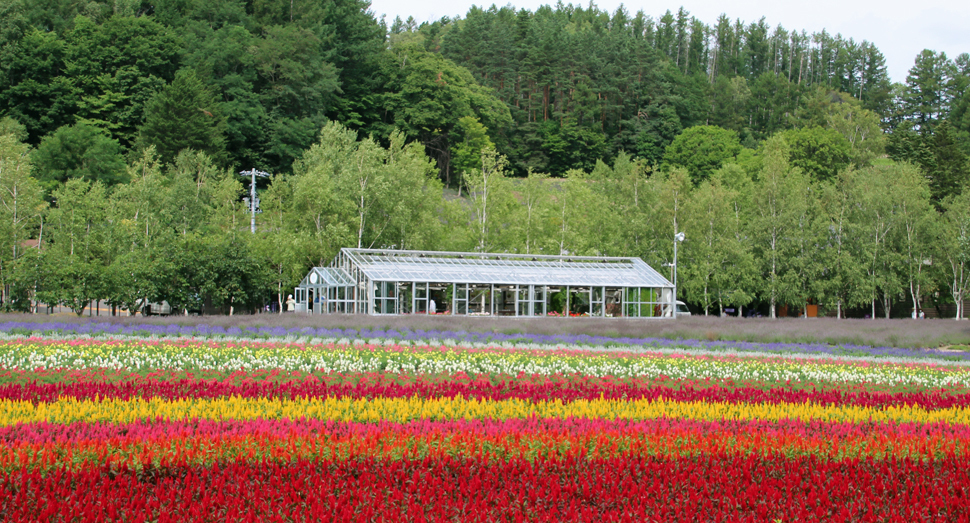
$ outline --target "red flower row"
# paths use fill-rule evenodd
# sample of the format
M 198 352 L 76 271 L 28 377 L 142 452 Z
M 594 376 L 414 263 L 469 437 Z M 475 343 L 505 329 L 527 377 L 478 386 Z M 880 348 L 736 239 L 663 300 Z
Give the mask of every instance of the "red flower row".
M 232 462 L 244 459 L 251 462 L 313 460 L 330 463 L 336 455 L 344 459 L 381 458 L 389 459 L 460 456 L 470 459 L 505 460 L 525 457 L 610 459 L 622 457 L 712 455 L 811 456 L 828 461 L 852 461 L 860 458 L 965 459 L 970 455 L 970 439 L 966 426 L 935 425 L 921 426 L 879 425 L 864 427 L 852 424 L 743 422 L 703 422 L 661 419 L 637 422 L 574 419 L 531 419 L 527 420 L 388 423 L 371 424 L 296 420 L 225 422 L 197 421 L 125 424 L 27 424 L 0 431 L 0 471 L 20 470 L 24 467 L 51 471 L 107 465 L 118 468 L 167 467 Z
M 186 379 L 160 381 L 150 380 L 115 382 L 79 382 L 44 384 L 33 383 L 0 385 L 0 400 L 17 400 L 35 403 L 56 401 L 64 397 L 83 399 L 104 398 L 129 399 L 136 398 L 195 399 L 235 396 L 247 398 L 258 397 L 294 398 L 299 397 L 341 397 L 364 398 L 391 397 L 416 397 L 425 398 L 461 396 L 468 399 L 520 399 L 536 401 L 557 399 L 567 401 L 598 399 L 656 399 L 662 397 L 669 400 L 745 403 L 811 403 L 821 405 L 850 405 L 874 408 L 910 405 L 917 405 L 929 410 L 970 406 L 970 395 L 934 391 L 899 393 L 831 390 L 796 390 L 785 388 L 762 389 L 747 387 L 719 387 L 695 388 L 689 385 L 679 387 L 657 386 L 650 380 L 616 382 L 606 381 L 538 381 L 528 376 L 494 383 L 483 379 L 455 381 L 429 380 L 418 378 L 411 382 L 399 383 L 378 375 L 343 375 L 340 383 L 328 383 L 311 376 L 304 380 L 235 382 Z
M 497 461 L 441 456 L 419 460 L 364 459 L 333 462 L 233 462 L 206 467 L 194 466 L 114 470 L 104 467 L 41 474 L 27 469 L 0 476 L 0 512 L 6 522 L 83 520 L 168 521 L 651 521 L 861 521 L 970 521 L 970 471 L 961 459 L 826 462 L 813 457 L 797 458 L 705 455 L 687 458 L 631 458 L 592 460 L 576 458 Z

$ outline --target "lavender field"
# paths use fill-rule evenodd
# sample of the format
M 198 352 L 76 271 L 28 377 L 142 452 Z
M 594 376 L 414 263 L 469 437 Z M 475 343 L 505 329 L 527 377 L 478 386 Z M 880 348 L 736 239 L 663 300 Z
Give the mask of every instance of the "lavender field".
M 431 340 L 451 340 L 462 342 L 563 344 L 596 346 L 693 347 L 700 349 L 849 354 L 853 353 L 892 356 L 934 355 L 956 359 L 970 358 L 970 352 L 964 352 L 970 342 L 970 323 L 950 320 L 838 320 L 826 318 L 772 320 L 705 317 L 682 318 L 675 321 L 655 321 L 577 318 L 498 319 L 439 316 L 413 316 L 379 317 L 346 315 L 310 316 L 291 314 L 277 315 L 182 317 L 119 317 L 94 319 L 63 316 L 0 314 L 0 333 L 25 335 L 36 332 L 70 334 L 153 336 L 259 337 L 376 338 L 406 341 Z

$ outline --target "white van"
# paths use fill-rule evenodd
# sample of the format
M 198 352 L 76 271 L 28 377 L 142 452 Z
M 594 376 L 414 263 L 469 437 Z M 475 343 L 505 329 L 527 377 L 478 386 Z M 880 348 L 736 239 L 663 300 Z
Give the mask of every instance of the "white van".
M 677 300 L 676 305 L 677 317 L 687 316 L 691 316 L 691 312 L 683 301 Z M 672 317 L 671 309 L 669 305 L 665 305 L 663 308 L 663 312 L 662 317 Z
M 662 312 L 661 317 L 672 317 L 672 312 L 669 304 L 672 297 L 672 292 L 670 288 L 662 290 L 660 300 L 662 304 Z M 676 305 L 677 316 L 691 316 L 691 312 L 683 301 L 677 300 Z
M 690 311 L 684 302 L 678 300 L 676 303 L 677 316 L 692 316 Z
M 136 303 L 136 309 L 146 316 L 151 315 L 168 315 L 172 314 L 172 309 L 169 303 L 163 300 L 161 303 L 150 303 L 143 305 L 143 300 L 138 300 Z

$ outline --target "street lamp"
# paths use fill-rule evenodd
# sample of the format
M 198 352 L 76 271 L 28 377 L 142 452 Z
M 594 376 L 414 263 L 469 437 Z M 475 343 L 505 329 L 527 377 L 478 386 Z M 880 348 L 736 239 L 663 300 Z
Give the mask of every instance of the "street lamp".
M 250 197 L 242 199 L 250 206 L 251 218 L 251 231 L 254 235 L 256 230 L 255 221 L 255 215 L 258 211 L 259 203 L 256 197 L 256 177 L 269 177 L 271 174 L 253 169 L 249 171 L 241 171 L 239 174 L 244 177 L 247 176 L 251 177 Z
M 675 320 L 677 317 L 677 253 L 678 243 L 684 241 L 685 237 L 685 232 L 680 232 L 674 235 L 674 257 L 672 267 L 673 265 L 673 280 L 672 303 L 672 316 Z

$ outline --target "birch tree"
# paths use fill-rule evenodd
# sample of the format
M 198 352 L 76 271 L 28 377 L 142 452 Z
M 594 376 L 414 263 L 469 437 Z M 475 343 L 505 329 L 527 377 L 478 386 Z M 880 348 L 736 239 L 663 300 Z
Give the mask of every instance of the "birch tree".
M 861 283 L 860 288 L 867 295 L 871 310 L 871 318 L 875 318 L 877 301 L 882 300 L 887 319 L 891 304 L 891 297 L 899 291 L 901 286 L 896 274 L 898 257 L 891 243 L 899 220 L 899 208 L 897 198 L 895 194 L 897 173 L 893 167 L 882 168 L 870 167 L 856 172 L 853 177 L 853 213 L 851 218 L 858 228 L 859 239 L 857 256 L 864 268 L 866 277 Z
M 893 244 L 900 258 L 912 303 L 912 317 L 916 317 L 922 308 L 921 297 L 932 288 L 932 275 L 929 269 L 933 261 L 932 253 L 939 240 L 939 231 L 938 214 L 930 203 L 930 192 L 925 177 L 914 167 L 907 164 L 897 165 L 892 175 L 895 179 L 893 193 L 898 203 L 899 226 L 897 230 L 898 240 Z
M 855 300 L 854 292 L 863 278 L 861 268 L 854 254 L 855 250 L 853 242 L 858 240 L 854 222 L 850 220 L 853 206 L 852 181 L 855 172 L 851 169 L 841 173 L 833 183 L 824 183 L 820 185 L 819 207 L 821 225 L 818 254 L 827 268 L 821 278 L 823 300 L 834 304 L 837 319 L 844 318 L 844 308 Z
M 270 185 L 260 198 L 263 211 L 260 215 L 254 245 L 254 252 L 261 257 L 275 291 L 278 312 L 282 315 L 285 290 L 299 282 L 306 269 L 298 258 L 299 244 L 297 237 L 288 226 L 288 212 L 292 204 L 293 197 L 292 186 L 283 175 L 274 175 Z
M 438 205 L 442 200 L 443 187 L 438 178 L 434 163 L 427 158 L 421 145 L 417 142 L 407 143 L 404 133 L 393 132 L 389 140 L 389 147 L 381 153 L 382 163 L 378 169 L 379 190 L 375 191 L 373 202 L 369 211 L 370 226 L 365 239 L 366 246 L 385 246 L 406 249 L 435 249 L 440 240 L 441 224 L 437 217 Z
M 724 187 L 719 180 L 715 179 L 702 183 L 692 194 L 685 206 L 686 219 L 684 225 L 685 230 L 690 231 L 690 241 L 685 243 L 683 251 L 681 276 L 685 295 L 689 300 L 701 303 L 706 317 L 714 304 L 718 302 L 718 295 L 716 287 L 716 275 L 732 262 L 730 250 L 732 217 L 731 202 L 735 199 L 731 191 Z
M 807 305 L 824 297 L 824 285 L 822 281 L 826 268 L 820 253 L 820 228 L 824 227 L 824 221 L 818 219 L 818 191 L 819 183 L 813 183 L 797 168 L 788 176 L 789 200 L 788 207 L 791 214 L 792 226 L 788 243 L 790 247 L 784 286 L 788 303 L 795 305 L 804 311 L 804 318 L 808 318 Z
M 72 179 L 54 192 L 55 205 L 50 212 L 50 243 L 44 251 L 45 278 L 39 298 L 47 304 L 61 303 L 68 307 L 80 316 L 92 301 L 105 297 L 105 253 L 107 246 L 103 239 L 107 200 L 104 186 L 99 182 L 90 183 L 80 179 Z
M 8 310 L 15 305 L 11 286 L 14 280 L 15 268 L 25 252 L 24 242 L 29 239 L 35 239 L 35 232 L 39 234 L 41 221 L 47 206 L 39 183 L 31 176 L 32 168 L 28 146 L 20 141 L 19 137 L 13 132 L 0 134 L 0 306 Z M 24 305 L 29 305 L 29 297 L 26 303 L 17 304 L 17 308 L 24 309 Z
M 644 160 L 630 161 L 626 159 L 625 154 L 618 154 L 614 167 L 613 183 L 610 189 L 613 200 L 617 202 L 617 218 L 620 222 L 616 237 L 621 247 L 619 250 L 626 254 L 640 256 L 645 251 L 652 250 L 654 239 L 648 231 L 649 210 L 653 205 L 649 188 L 651 168 Z
M 337 171 L 344 173 L 347 177 L 346 181 L 338 177 L 338 186 L 344 187 L 348 195 L 352 196 L 356 211 L 356 230 L 357 248 L 364 248 L 365 228 L 369 225 L 367 221 L 375 202 L 380 200 L 387 189 L 386 180 L 381 176 L 380 167 L 384 161 L 383 152 L 372 140 L 368 139 L 358 143 L 351 157 L 351 165 L 348 169 Z M 367 247 L 372 247 L 380 233 L 372 235 L 375 239 Z
M 741 168 L 734 164 L 728 164 L 714 173 L 711 179 L 718 182 L 726 191 L 725 195 L 729 209 L 727 225 L 721 247 L 726 252 L 726 263 L 712 276 L 712 283 L 716 293 L 720 313 L 723 314 L 725 305 L 733 305 L 738 307 L 738 315 L 743 317 L 743 308 L 754 299 L 757 286 L 758 274 L 752 249 L 752 236 L 749 231 L 749 224 L 752 214 L 753 183 L 749 175 Z
M 519 221 L 523 231 L 526 254 L 544 251 L 543 246 L 548 235 L 546 226 L 550 209 L 549 175 L 544 173 L 536 173 L 530 169 L 526 178 L 519 184 L 518 189 L 520 197 L 522 217 Z
M 806 204 L 804 200 L 804 188 L 808 180 L 800 170 L 791 168 L 788 161 L 788 147 L 783 138 L 775 136 L 765 144 L 763 166 L 759 174 L 760 178 L 756 184 L 753 205 L 756 210 L 752 222 L 752 233 L 763 279 L 759 293 L 769 304 L 769 317 L 777 318 L 777 306 L 784 300 L 794 298 L 799 292 L 792 287 L 799 283 L 790 277 L 791 262 L 793 257 L 791 240 L 796 226 Z
M 944 202 L 944 212 L 941 222 L 941 231 L 939 242 L 942 259 L 942 272 L 949 288 L 951 296 L 955 303 L 956 307 L 955 319 L 959 320 L 964 319 L 965 313 L 963 306 L 964 300 L 970 288 L 970 191 L 965 190 L 959 195 L 952 197 Z
M 150 146 L 139 153 L 127 167 L 127 176 L 131 181 L 127 184 L 117 186 L 111 195 L 108 205 L 108 221 L 110 225 L 110 261 L 106 270 L 107 288 L 107 300 L 112 307 L 119 307 L 131 314 L 137 310 L 139 302 L 143 305 L 155 301 L 158 294 L 157 282 L 164 281 L 170 284 L 166 271 L 170 262 L 168 257 L 158 255 L 159 250 L 165 248 L 167 230 L 163 218 L 163 214 L 170 214 L 171 209 L 161 164 L 154 147 Z
M 680 232 L 686 232 L 686 242 L 693 242 L 693 231 L 685 231 L 684 227 L 685 215 L 685 207 L 690 196 L 693 185 L 686 170 L 677 167 L 666 173 L 653 175 L 648 185 L 649 199 L 652 205 L 648 212 L 649 234 L 656 240 L 651 251 L 646 253 L 648 263 L 660 265 L 670 265 L 673 261 L 673 246 L 674 236 Z M 669 275 L 672 281 L 672 270 Z
M 326 265 L 341 247 L 353 241 L 353 233 L 344 218 L 353 215 L 353 201 L 342 194 L 337 183 L 338 171 L 351 164 L 351 155 L 356 145 L 356 133 L 331 122 L 321 130 L 319 141 L 308 149 L 294 164 L 294 176 L 287 182 L 292 184 L 293 196 L 290 223 L 298 239 L 302 262 L 305 267 Z
M 488 147 L 482 151 L 481 169 L 476 172 L 468 173 L 466 179 L 472 195 L 472 205 L 474 213 L 475 250 L 479 252 L 489 252 L 502 246 L 507 235 L 503 229 L 509 226 L 508 222 L 515 204 L 507 178 L 507 160 L 494 149 Z

